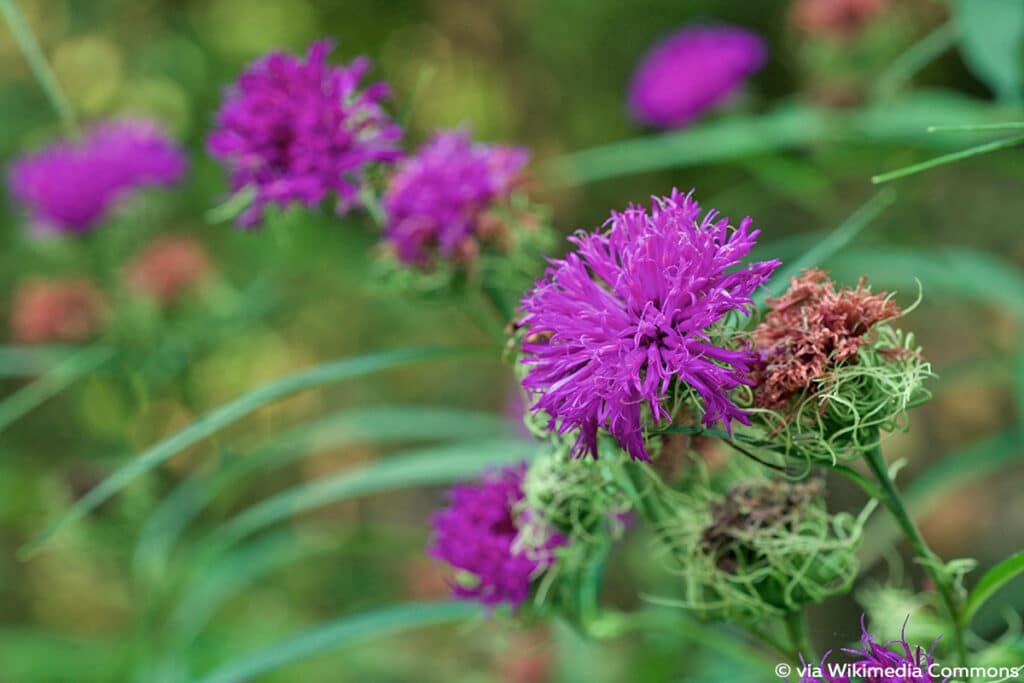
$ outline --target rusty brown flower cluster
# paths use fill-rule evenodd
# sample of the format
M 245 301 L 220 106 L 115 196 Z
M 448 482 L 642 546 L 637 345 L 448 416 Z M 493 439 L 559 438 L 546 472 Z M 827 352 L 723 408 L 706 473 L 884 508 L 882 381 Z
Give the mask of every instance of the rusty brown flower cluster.
M 171 304 L 210 275 L 212 267 L 206 251 L 200 242 L 189 236 L 169 235 L 158 238 L 151 243 L 129 264 L 126 275 L 128 282 L 133 289 L 154 298 L 162 304 Z
M 98 333 L 106 318 L 107 309 L 103 296 L 90 280 L 82 279 L 56 279 L 52 280 L 34 279 L 21 284 L 15 292 L 12 304 L 11 329 L 13 340 L 25 344 L 37 344 L 54 342 L 71 343 L 88 341 Z
M 814 36 L 823 36 L 833 39 L 847 39 L 856 34 L 872 21 L 876 20 L 887 12 L 890 6 L 889 0 L 795 0 L 790 7 L 790 23 L 801 32 Z
M 855 288 L 840 288 L 820 269 L 808 269 L 798 278 L 791 278 L 791 286 L 782 296 L 767 300 L 770 310 L 754 332 L 754 344 L 764 360 L 755 373 L 754 405 L 759 407 L 777 410 L 787 407 L 793 398 L 803 393 L 814 381 L 825 377 L 837 364 L 853 360 L 861 346 L 871 341 L 869 333 L 875 323 L 901 316 L 901 310 L 884 292 L 872 293 L 862 277 Z

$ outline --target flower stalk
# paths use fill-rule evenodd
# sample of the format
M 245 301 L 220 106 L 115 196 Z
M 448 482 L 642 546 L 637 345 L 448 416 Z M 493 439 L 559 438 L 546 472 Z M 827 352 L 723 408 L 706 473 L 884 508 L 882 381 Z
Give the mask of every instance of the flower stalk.
M 72 136 L 77 136 L 79 131 L 73 108 L 63 92 L 55 75 L 36 37 L 28 25 L 15 0 L 0 0 L 0 11 L 9 27 L 18 46 L 37 81 L 59 117 L 66 132 Z
M 887 468 L 879 445 L 863 453 L 865 460 L 880 486 L 882 495 L 877 499 L 888 508 L 913 548 L 915 554 L 925 570 L 934 582 L 953 624 L 953 639 L 959 665 L 965 666 L 967 657 L 962 616 L 962 603 L 956 594 L 951 578 L 940 558 L 932 551 L 920 533 L 907 510 Z

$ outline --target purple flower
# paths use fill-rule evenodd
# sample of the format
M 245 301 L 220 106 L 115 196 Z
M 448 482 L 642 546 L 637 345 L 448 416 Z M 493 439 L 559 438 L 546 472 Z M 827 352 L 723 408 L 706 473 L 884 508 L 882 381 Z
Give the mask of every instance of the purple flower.
M 551 533 L 540 546 L 525 544 L 520 537 L 520 529 L 527 512 L 519 509 L 523 497 L 522 482 L 527 468 L 525 462 L 517 466 L 487 473 L 480 484 L 459 484 L 450 489 L 450 506 L 432 515 L 435 538 L 434 544 L 428 549 L 428 554 L 472 576 L 472 583 L 454 583 L 453 590 L 455 597 L 476 600 L 490 607 L 503 602 L 516 608 L 528 598 L 532 579 L 555 561 L 553 549 L 567 542 L 563 536 Z
M 863 650 L 842 649 L 847 653 L 857 656 L 855 661 L 847 665 L 827 662 L 830 652 L 824 655 L 819 666 L 820 671 L 810 671 L 800 679 L 799 683 L 849 683 L 854 679 L 867 683 L 936 683 L 929 670 L 935 661 L 933 655 L 938 639 L 934 641 L 928 651 L 919 646 L 911 648 L 905 637 L 906 620 L 899 639 L 883 644 L 876 643 L 872 635 L 866 631 L 863 614 L 861 620 Z M 945 683 L 949 677 L 941 679 L 941 683 Z M 897 645 L 896 651 L 890 648 Z
M 665 128 L 685 127 L 708 109 L 728 98 L 748 76 L 762 68 L 766 60 L 766 44 L 755 34 L 743 29 L 727 26 L 699 26 L 685 29 L 670 36 L 656 45 L 647 55 L 632 77 L 629 95 L 629 107 L 634 118 L 643 123 Z
M 529 155 L 526 149 L 493 145 L 473 144 L 465 131 L 445 131 L 437 134 L 413 156 L 403 161 L 391 179 L 383 201 L 387 220 L 385 235 L 394 247 L 400 260 L 409 264 L 426 262 L 435 248 L 443 257 L 450 258 L 458 245 L 475 233 L 480 216 L 491 204 L 507 195 L 527 162 Z
M 706 330 L 732 311 L 746 312 L 752 304 L 751 294 L 771 276 L 779 261 L 758 262 L 735 270 L 754 244 L 759 231 L 751 229 L 751 218 L 745 218 L 736 229 L 712 210 L 700 219 L 700 207 L 693 197 L 674 190 L 669 197 L 652 197 L 652 210 L 632 205 L 623 213 L 613 212 L 603 232 L 579 233 L 569 239 L 577 248 L 563 259 L 557 259 L 522 301 L 525 362 L 530 368 L 522 384 L 537 399 L 531 408 L 548 413 L 551 428 L 563 433 L 579 429 L 573 454 L 597 456 L 597 429 L 606 428 L 634 459 L 649 460 L 643 437 L 645 403 L 649 407 L 651 423 L 672 419 L 665 407 L 675 382 L 686 383 L 703 401 L 703 422 L 708 426 L 721 419 L 730 428 L 732 419 L 749 425 L 745 412 L 733 403 L 728 393 L 740 385 L 751 385 L 747 370 L 757 357 L 749 350 L 733 350 L 713 345 Z
M 330 41 L 319 41 L 310 46 L 305 59 L 274 51 L 254 62 L 228 91 L 217 118 L 220 128 L 209 135 L 208 153 L 227 164 L 233 191 L 251 187 L 256 191 L 254 202 L 239 218 L 240 225 L 250 226 L 260 222 L 265 204 L 272 203 L 283 207 L 295 200 L 311 207 L 319 204 L 332 191 L 337 193 L 339 214 L 359 203 L 358 195 L 368 163 L 394 161 L 402 155 L 396 144 L 402 130 L 388 118 L 378 103 L 389 95 L 388 85 L 379 82 L 359 91 L 359 83 L 369 66 L 369 60 L 360 57 L 346 67 L 330 66 L 325 59 L 334 46 Z
M 187 163 L 184 153 L 171 141 L 157 124 L 146 120 L 126 119 L 103 123 L 88 132 L 80 142 L 61 141 L 16 161 L 10 169 L 9 182 L 11 193 L 28 208 L 42 230 L 66 233 L 80 233 L 88 231 L 101 221 L 114 203 L 130 192 L 146 186 L 174 184 L 184 175 Z

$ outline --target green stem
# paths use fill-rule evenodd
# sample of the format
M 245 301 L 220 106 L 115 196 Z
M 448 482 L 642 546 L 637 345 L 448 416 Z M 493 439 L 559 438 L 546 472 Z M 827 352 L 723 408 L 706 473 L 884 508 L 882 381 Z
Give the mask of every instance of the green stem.
M 875 89 L 876 97 L 885 98 L 893 96 L 899 88 L 929 64 L 953 46 L 957 39 L 957 22 L 951 21 L 936 29 L 906 50 L 891 63 L 877 82 Z
M 798 660 L 801 655 L 808 661 L 818 661 L 810 641 L 806 618 L 803 611 L 794 611 L 787 612 L 785 619 L 785 623 L 792 650 Z M 794 664 L 799 664 L 799 661 L 795 661 Z
M 998 140 L 974 147 L 934 158 L 926 161 L 872 177 L 872 183 L 879 184 L 931 169 L 938 166 L 951 163 L 975 156 L 1001 150 L 1024 143 L 1024 135 Z
M 799 657 L 797 652 L 796 652 L 780 639 L 768 632 L 751 625 L 744 626 L 748 632 L 756 638 L 773 649 L 784 658 L 795 665 L 799 664 Z
M 859 487 L 875 500 L 882 500 L 883 495 L 881 489 L 875 485 L 859 472 L 846 465 L 837 464 L 831 467 L 836 472 Z
M 953 638 L 959 665 L 966 666 L 966 651 L 961 602 L 957 596 L 950 576 L 941 560 L 929 547 L 910 516 L 890 475 L 881 451 L 881 445 L 877 445 L 865 453 L 865 459 L 869 467 L 881 486 L 882 495 L 879 499 L 890 511 L 911 545 L 920 563 L 933 581 L 951 618 L 954 627 Z
M 24 18 L 15 0 L 0 0 L 0 11 L 7 23 L 19 48 L 26 60 L 33 74 L 60 118 L 65 130 L 72 135 L 77 135 L 78 129 L 72 106 L 65 96 L 34 34 Z

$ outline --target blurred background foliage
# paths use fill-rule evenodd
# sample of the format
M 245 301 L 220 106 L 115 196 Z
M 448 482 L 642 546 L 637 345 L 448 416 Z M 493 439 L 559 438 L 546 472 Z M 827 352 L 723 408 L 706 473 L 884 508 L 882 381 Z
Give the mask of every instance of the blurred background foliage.
M 875 194 L 870 176 L 995 137 L 984 133 L 926 133 L 927 126 L 1024 120 L 1024 2 L 1013 0 L 893 0 L 872 20 L 848 34 L 800 26 L 788 1 L 719 0 L 633 2 L 422 0 L 366 3 L 313 0 L 21 0 L 21 6 L 71 103 L 83 121 L 130 113 L 157 117 L 190 150 L 191 168 L 183 187 L 138 197 L 86 240 L 35 240 L 11 202 L 1 216 L 0 309 L 7 320 L 17 285 L 31 278 L 91 277 L 117 313 L 102 340 L 89 349 L 1 347 L 0 366 L 0 680 L 6 683 L 187 680 L 328 620 L 409 599 L 444 599 L 444 576 L 424 555 L 427 515 L 442 499 L 436 486 L 379 493 L 350 477 L 395 458 L 428 458 L 439 447 L 457 464 L 478 453 L 493 461 L 517 456 L 516 401 L 509 368 L 485 357 L 414 364 L 305 392 L 260 408 L 206 440 L 196 441 L 25 561 L 15 554 L 115 468 L 219 406 L 291 371 L 384 348 L 476 345 L 488 339 L 471 316 L 450 302 L 426 304 L 370 283 L 376 237 L 365 219 L 287 210 L 260 232 L 243 232 L 202 218 L 226 196 L 226 179 L 202 149 L 222 92 L 248 61 L 274 48 L 301 52 L 317 37 L 337 38 L 336 60 L 369 54 L 374 76 L 394 85 L 393 110 L 404 122 L 410 149 L 439 127 L 469 125 L 480 138 L 530 146 L 535 193 L 552 207 L 561 232 L 598 225 L 611 209 L 680 186 L 732 217 L 754 216 L 765 255 L 793 258 L 828 234 Z M 1018 430 L 1024 412 L 1022 152 L 1019 147 L 899 180 L 881 212 L 824 265 L 849 283 L 863 273 L 908 305 L 922 283 L 924 299 L 907 322 L 936 368 L 935 400 L 914 414 L 914 429 L 893 439 L 887 450 L 910 463 L 901 475 L 930 544 L 945 558 L 976 556 L 985 568 L 1020 548 L 1024 539 L 1024 464 Z M 324 652 L 258 678 L 267 681 L 601 681 L 738 680 L 775 680 L 755 654 L 708 649 L 705 629 L 682 618 L 661 636 L 635 635 L 596 645 L 561 627 L 523 627 L 499 618 L 425 629 Z M 625 115 L 624 94 L 630 73 L 653 40 L 698 20 L 735 23 L 762 33 L 772 49 L 769 63 L 731 103 L 688 131 L 657 133 L 640 129 Z M 208 285 L 168 309 L 155 306 L 125 286 L 125 266 L 152 238 L 167 233 L 194 235 L 208 249 L 215 273 Z M 60 125 L 8 33 L 0 30 L 0 153 L 5 163 L 60 134 Z M 903 578 L 926 589 L 883 518 L 874 520 L 856 597 Z M 633 576 L 657 588 L 646 538 L 627 538 L 609 571 L 605 598 L 625 608 L 639 604 Z M 312 509 L 297 515 L 286 498 L 276 518 L 238 517 L 252 506 L 291 487 L 348 477 Z M 854 640 L 860 605 L 840 598 L 811 614 L 820 647 Z M 830 483 L 833 508 L 858 509 L 860 496 L 840 481 Z M 994 604 L 975 625 L 988 638 L 999 635 L 1005 614 Z M 888 592 L 884 616 L 901 622 L 910 600 Z M 1012 613 L 1024 611 L 1024 587 L 1017 583 L 1000 603 Z

